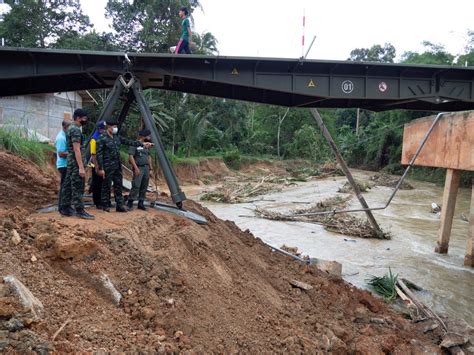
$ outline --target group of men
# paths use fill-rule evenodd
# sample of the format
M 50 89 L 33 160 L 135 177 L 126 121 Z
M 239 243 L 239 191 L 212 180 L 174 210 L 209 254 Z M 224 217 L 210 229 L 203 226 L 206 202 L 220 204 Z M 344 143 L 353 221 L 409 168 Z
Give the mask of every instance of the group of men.
M 117 212 L 126 212 L 133 207 L 134 201 L 138 199 L 138 209 L 146 210 L 144 203 L 148 186 L 149 178 L 152 167 L 149 149 L 153 146 L 151 142 L 151 133 L 148 129 L 141 130 L 138 134 L 138 140 L 131 140 L 118 135 L 118 122 L 113 118 L 98 122 L 94 133 L 89 143 L 90 151 L 89 165 L 86 161 L 86 155 L 84 150 L 87 145 L 81 128 L 87 123 L 87 113 L 82 109 L 75 109 L 73 116 L 73 121 L 63 121 L 61 130 L 56 138 L 57 162 L 57 167 L 61 175 L 61 184 L 58 207 L 59 213 L 64 216 L 77 216 L 84 219 L 94 219 L 94 216 L 85 211 L 83 199 L 86 172 L 85 167 L 90 165 L 92 172 L 91 190 L 96 208 L 109 212 L 112 205 L 110 200 L 112 183 L 114 188 L 115 206 Z M 120 148 L 121 144 L 129 146 L 129 161 L 133 169 L 134 176 L 127 206 L 125 206 L 122 191 L 123 176 L 120 155 Z
M 111 207 L 111 188 L 113 184 L 117 212 L 126 212 L 133 207 L 134 201 L 138 200 L 138 209 L 146 210 L 144 203 L 152 167 L 149 149 L 152 145 L 151 140 L 151 132 L 145 129 L 138 132 L 138 140 L 129 140 L 118 135 L 118 123 L 114 118 L 98 122 L 94 133 L 89 141 L 90 153 L 90 158 L 87 165 L 84 149 L 86 145 L 82 132 L 82 128 L 87 122 L 87 113 L 82 109 L 76 109 L 73 115 L 73 121 L 62 121 L 62 129 L 56 137 L 57 167 L 61 177 L 61 183 L 58 206 L 59 213 L 64 216 L 76 216 L 86 219 L 94 219 L 94 216 L 85 211 L 83 199 L 86 172 L 85 167 L 90 166 L 92 175 L 90 190 L 96 208 L 109 212 Z M 181 35 L 175 51 L 176 54 L 191 54 L 192 34 L 187 7 L 181 7 L 179 13 L 181 20 Z M 134 176 L 126 207 L 122 193 L 122 181 L 123 177 L 120 156 L 120 144 L 129 145 L 129 163 L 131 164 Z

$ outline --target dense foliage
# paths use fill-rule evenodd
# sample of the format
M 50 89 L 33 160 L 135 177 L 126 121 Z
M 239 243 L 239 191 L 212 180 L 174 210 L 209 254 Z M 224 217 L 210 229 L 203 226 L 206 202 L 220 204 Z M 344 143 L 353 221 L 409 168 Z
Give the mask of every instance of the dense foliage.
M 162 132 L 164 142 L 171 156 L 186 156 L 226 154 L 226 158 L 238 165 L 238 154 L 257 155 L 271 155 L 283 158 L 304 158 L 319 162 L 333 157 L 307 109 L 287 109 L 287 108 L 157 90 L 147 90 L 146 94 L 153 114 Z M 179 37 L 180 20 L 177 14 L 180 6 L 187 6 L 191 13 L 202 4 L 197 0 L 137 0 L 133 1 L 109 0 L 105 10 L 106 16 L 113 19 L 113 33 L 96 33 L 87 16 L 83 15 L 78 2 L 44 2 L 33 0 L 22 0 L 18 4 L 13 0 L 8 0 L 11 9 L 0 24 L 0 36 L 5 38 L 7 45 L 17 46 L 136 51 L 141 52 L 169 52 L 170 47 L 176 44 Z M 397 110 L 379 113 L 360 110 L 359 129 L 356 133 L 356 108 L 319 111 L 350 165 L 370 169 L 384 169 L 395 173 L 401 170 L 400 161 L 403 125 L 411 120 L 431 114 L 426 112 L 413 112 Z M 401 62 L 408 63 L 453 65 L 474 65 L 474 31 L 468 31 L 466 47 L 463 53 L 451 54 L 441 45 L 429 42 L 423 42 L 425 50 L 420 53 L 407 51 L 400 56 Z M 376 44 L 369 48 L 357 48 L 352 51 L 348 60 L 394 63 L 397 57 L 395 47 L 388 42 L 382 45 Z M 218 41 L 209 32 L 200 34 L 193 33 L 194 53 L 217 54 Z M 133 108 L 125 128 L 127 134 L 133 136 L 142 125 L 138 110 Z M 107 93 L 97 90 L 94 94 L 99 105 L 90 108 L 92 119 L 98 115 Z

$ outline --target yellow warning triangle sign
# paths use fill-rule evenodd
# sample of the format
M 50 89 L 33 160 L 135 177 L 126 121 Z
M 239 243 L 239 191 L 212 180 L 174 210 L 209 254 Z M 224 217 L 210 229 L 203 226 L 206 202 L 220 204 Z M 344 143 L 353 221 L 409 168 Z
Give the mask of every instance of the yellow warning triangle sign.
M 310 87 L 314 88 L 315 86 L 316 88 L 316 85 L 312 79 L 311 79 L 308 84 L 307 86 Z
M 237 68 L 234 67 L 231 73 L 233 75 L 239 75 L 239 73 L 237 69 Z

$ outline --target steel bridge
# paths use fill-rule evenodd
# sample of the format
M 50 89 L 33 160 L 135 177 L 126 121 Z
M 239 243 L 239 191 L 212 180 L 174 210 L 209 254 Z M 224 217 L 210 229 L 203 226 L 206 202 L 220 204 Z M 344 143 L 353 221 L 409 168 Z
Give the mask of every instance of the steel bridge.
M 64 50 L 9 48 L 2 47 L 0 51 L 0 96 L 111 88 L 119 75 L 131 70 L 140 81 L 143 88 L 155 88 L 292 107 L 361 108 L 376 111 L 400 109 L 431 111 L 458 111 L 474 109 L 474 67 L 464 67 L 392 64 L 337 61 L 188 55 L 130 53 Z
M 145 125 L 151 132 L 152 140 L 172 198 L 181 212 L 200 223 L 205 222 L 201 217 L 182 210 L 186 196 L 181 190 L 162 143 L 161 138 L 143 93 L 143 89 L 154 88 L 292 107 L 311 108 L 311 112 L 361 203 L 362 210 L 332 211 L 327 213 L 365 211 L 372 228 L 382 233 L 371 211 L 386 208 L 394 196 L 436 124 L 444 114 L 440 112 L 431 126 L 388 201 L 385 207 L 369 208 L 316 108 L 361 108 L 376 111 L 401 109 L 446 112 L 474 109 L 474 67 L 432 66 L 287 59 L 160 54 L 149 54 L 9 48 L 0 48 L 0 96 L 112 88 L 99 119 L 106 118 L 113 114 L 115 105 L 120 99 L 125 101 L 119 115 L 119 126 L 123 124 L 132 103 L 136 102 L 142 115 Z

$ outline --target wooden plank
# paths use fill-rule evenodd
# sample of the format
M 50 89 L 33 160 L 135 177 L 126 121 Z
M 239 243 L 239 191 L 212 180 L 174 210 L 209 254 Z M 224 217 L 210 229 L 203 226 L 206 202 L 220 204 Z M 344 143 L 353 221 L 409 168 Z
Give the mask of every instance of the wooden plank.
M 446 168 L 450 169 L 474 171 L 474 111 L 470 111 L 446 115 L 441 118 L 428 139 L 425 146 L 416 160 L 414 165 Z M 405 125 L 404 130 L 402 158 L 402 164 L 407 165 L 414 155 L 422 139 L 428 130 L 435 117 L 431 116 L 415 120 Z
M 469 230 L 467 239 L 467 243 L 465 256 L 464 261 L 464 265 L 474 267 L 474 179 L 473 177 L 472 184 L 472 192 L 470 210 L 469 226 Z
M 448 252 L 449 243 L 456 200 L 460 182 L 461 171 L 459 170 L 448 169 L 447 171 L 443 197 L 440 226 L 438 234 L 438 238 L 437 245 L 434 252 L 445 254 Z

